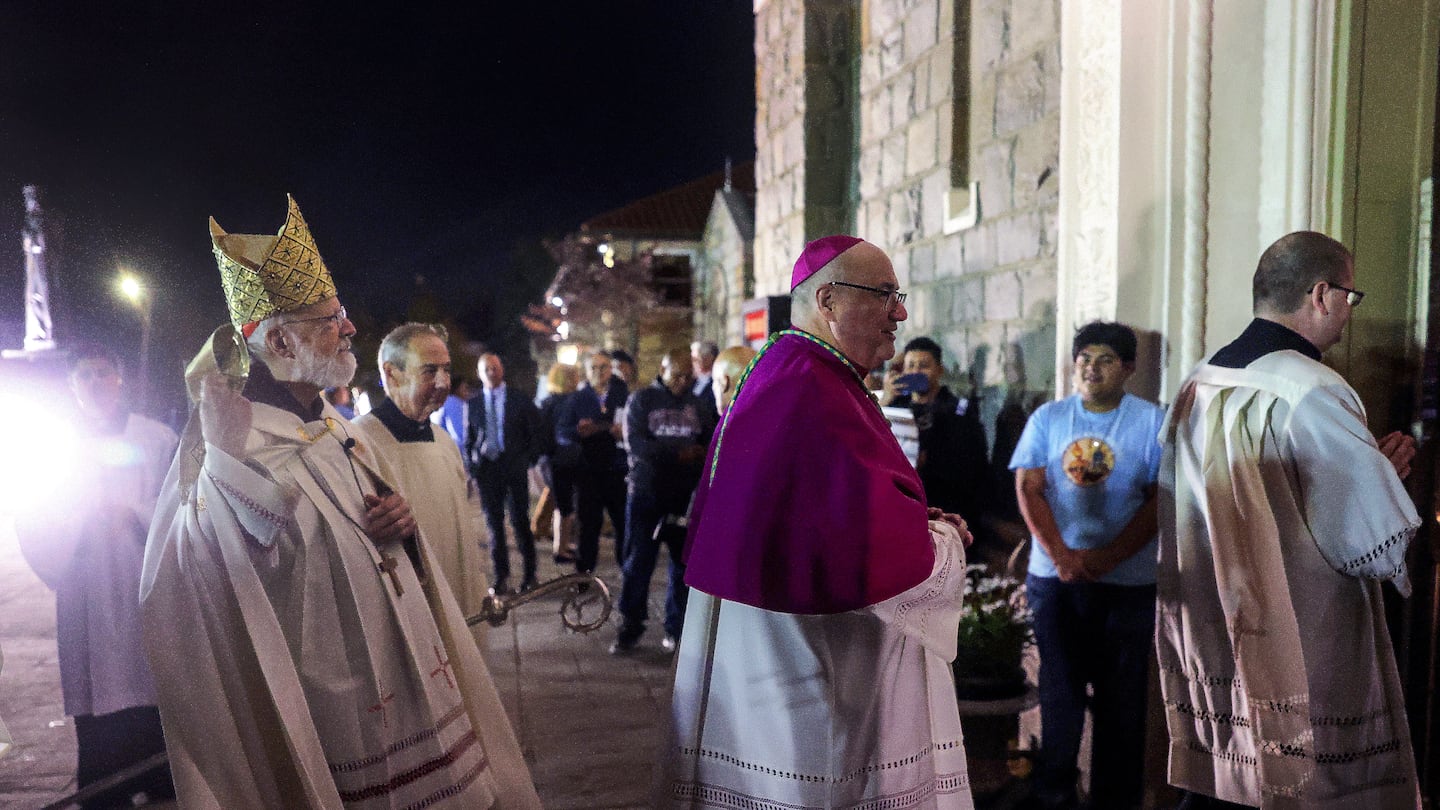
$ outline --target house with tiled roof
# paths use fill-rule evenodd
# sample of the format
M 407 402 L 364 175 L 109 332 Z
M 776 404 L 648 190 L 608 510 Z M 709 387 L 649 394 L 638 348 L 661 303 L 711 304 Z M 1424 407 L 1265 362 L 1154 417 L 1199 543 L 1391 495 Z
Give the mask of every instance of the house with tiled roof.
M 669 348 L 682 348 L 695 339 L 722 340 L 730 312 L 738 316 L 739 298 L 753 288 L 753 223 L 754 177 L 753 162 L 731 167 L 637 200 L 584 221 L 573 237 L 592 248 L 606 267 L 621 268 L 643 257 L 649 262 L 636 262 L 636 273 L 648 266 L 655 305 L 622 318 L 609 311 L 587 324 L 568 325 L 561 342 L 581 349 L 598 346 L 623 349 L 635 355 L 642 382 L 658 371 L 660 355 Z M 575 302 L 564 299 L 565 275 L 571 269 L 562 265 L 548 298 L 559 297 L 568 311 Z

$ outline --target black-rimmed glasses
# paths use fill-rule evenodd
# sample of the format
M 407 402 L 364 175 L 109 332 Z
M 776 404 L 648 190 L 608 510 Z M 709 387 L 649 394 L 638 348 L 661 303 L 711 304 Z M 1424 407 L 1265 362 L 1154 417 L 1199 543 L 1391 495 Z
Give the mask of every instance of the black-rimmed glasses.
M 1358 306 L 1365 296 L 1364 292 L 1344 287 L 1332 282 L 1327 282 L 1331 288 L 1345 292 L 1347 303 L 1352 307 Z M 1312 285 L 1307 294 L 1312 291 L 1316 285 Z
M 298 319 L 285 321 L 284 324 L 290 324 L 323 321 L 330 321 L 338 325 L 347 319 L 347 310 L 343 306 L 336 312 L 329 315 Z
M 898 290 L 890 290 L 840 281 L 831 281 L 829 285 L 846 287 L 874 293 L 885 298 L 888 311 L 892 310 L 897 306 L 904 303 L 909 294 Z

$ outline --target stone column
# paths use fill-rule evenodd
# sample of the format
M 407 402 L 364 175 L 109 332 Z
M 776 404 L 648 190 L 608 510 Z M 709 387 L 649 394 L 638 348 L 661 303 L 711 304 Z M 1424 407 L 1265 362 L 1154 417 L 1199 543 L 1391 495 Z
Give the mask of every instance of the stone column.
M 1232 338 L 1250 319 L 1250 278 L 1261 250 L 1286 232 L 1323 223 L 1327 175 L 1323 170 L 1332 144 L 1330 117 L 1334 0 L 1299 3 L 1288 0 L 1067 0 L 1062 7 L 1062 94 L 1056 391 L 1065 393 L 1070 338 L 1076 326 L 1092 319 L 1121 319 L 1142 333 L 1141 369 L 1132 390 L 1164 401 L 1198 360 Z

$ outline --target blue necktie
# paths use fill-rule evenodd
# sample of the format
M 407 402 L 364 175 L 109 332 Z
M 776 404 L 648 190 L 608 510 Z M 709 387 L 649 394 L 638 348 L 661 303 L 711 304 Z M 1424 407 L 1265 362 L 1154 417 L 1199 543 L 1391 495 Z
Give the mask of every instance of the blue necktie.
M 487 456 L 493 460 L 503 452 L 503 439 L 499 423 L 496 391 L 493 389 L 487 393 L 488 404 L 487 402 L 486 422 L 487 444 L 490 452 Z

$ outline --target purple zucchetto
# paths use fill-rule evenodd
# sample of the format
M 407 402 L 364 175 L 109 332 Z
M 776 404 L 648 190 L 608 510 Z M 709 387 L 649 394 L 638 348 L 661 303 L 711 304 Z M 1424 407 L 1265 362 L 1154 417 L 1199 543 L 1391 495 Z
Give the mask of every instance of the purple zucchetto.
M 849 235 L 831 235 L 814 240 L 808 243 L 795 263 L 792 274 L 791 290 L 793 290 L 841 254 L 864 240 Z

